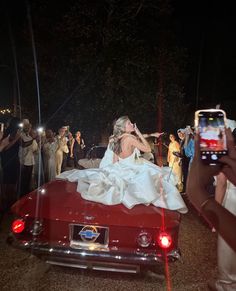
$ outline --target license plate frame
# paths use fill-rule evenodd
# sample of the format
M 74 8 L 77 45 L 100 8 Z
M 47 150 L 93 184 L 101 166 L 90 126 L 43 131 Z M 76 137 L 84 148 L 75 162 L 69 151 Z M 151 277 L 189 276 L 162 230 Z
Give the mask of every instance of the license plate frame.
M 83 224 L 71 224 L 69 225 L 70 231 L 70 245 L 76 247 L 81 246 L 81 247 L 90 249 L 91 248 L 106 248 L 108 247 L 109 239 L 109 227 L 93 225 Z

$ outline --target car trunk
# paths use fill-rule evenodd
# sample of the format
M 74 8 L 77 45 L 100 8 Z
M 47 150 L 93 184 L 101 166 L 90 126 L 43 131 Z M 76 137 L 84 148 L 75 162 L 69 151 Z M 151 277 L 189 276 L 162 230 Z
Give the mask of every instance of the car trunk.
M 13 212 L 20 216 L 27 214 L 27 216 L 32 217 L 36 216 L 43 219 L 62 221 L 86 223 L 89 224 L 111 225 L 137 227 L 161 227 L 164 225 L 168 225 L 168 227 L 173 227 L 179 224 L 180 216 L 179 212 L 154 207 L 156 206 L 137 205 L 131 209 L 127 209 L 123 204 L 108 206 L 100 203 L 92 202 L 83 199 L 80 194 L 76 190 L 76 183 L 74 183 L 62 180 L 57 180 L 41 186 L 38 190 L 36 190 L 30 193 L 14 204 L 12 208 Z

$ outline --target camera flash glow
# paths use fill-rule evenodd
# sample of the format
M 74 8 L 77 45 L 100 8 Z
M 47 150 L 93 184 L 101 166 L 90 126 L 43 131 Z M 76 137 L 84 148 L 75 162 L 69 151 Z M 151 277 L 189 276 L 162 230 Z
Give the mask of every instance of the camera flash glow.
M 44 129 L 43 127 L 38 127 L 37 129 L 38 133 L 42 133 Z
M 46 191 L 43 187 L 43 189 L 41 189 L 41 193 L 44 194 L 46 193 Z

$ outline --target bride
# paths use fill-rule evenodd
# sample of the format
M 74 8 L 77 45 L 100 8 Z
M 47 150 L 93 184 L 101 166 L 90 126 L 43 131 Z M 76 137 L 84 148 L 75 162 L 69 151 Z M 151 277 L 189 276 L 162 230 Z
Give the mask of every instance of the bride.
M 64 172 L 56 177 L 62 179 L 66 179 L 73 182 L 78 181 L 77 190 L 84 199 L 108 205 L 123 204 L 130 209 L 138 204 L 143 204 L 147 205 L 152 204 L 157 207 L 174 210 L 184 213 L 188 211 L 184 202 L 176 187 L 177 182 L 176 178 L 169 167 L 160 167 L 140 157 L 140 151 L 145 152 L 152 152 L 149 144 L 139 130 L 136 125 L 131 123 L 128 116 L 123 116 L 116 120 L 113 130 L 113 135 L 110 137 L 107 149 L 98 169 L 74 170 Z

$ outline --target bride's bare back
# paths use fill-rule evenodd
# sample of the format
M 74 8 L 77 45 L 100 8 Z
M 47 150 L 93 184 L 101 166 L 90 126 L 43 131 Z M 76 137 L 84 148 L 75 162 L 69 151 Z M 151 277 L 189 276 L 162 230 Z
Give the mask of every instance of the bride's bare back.
M 124 134 L 122 138 L 121 139 L 121 152 L 119 155 L 120 158 L 126 158 L 130 156 L 133 152 L 135 148 L 136 148 L 143 152 L 151 152 L 151 150 L 150 146 L 146 140 L 143 137 L 139 136 L 140 140 L 135 136 L 131 134 Z

